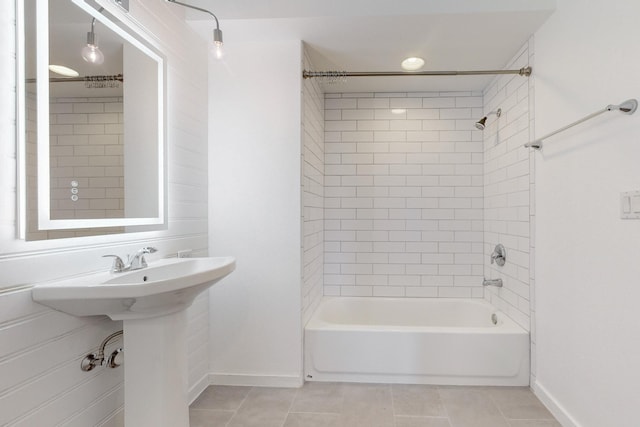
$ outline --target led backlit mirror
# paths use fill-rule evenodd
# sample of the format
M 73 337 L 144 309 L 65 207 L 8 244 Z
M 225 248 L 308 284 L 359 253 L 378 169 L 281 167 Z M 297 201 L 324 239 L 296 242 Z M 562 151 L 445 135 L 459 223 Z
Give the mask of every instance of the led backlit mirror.
M 21 170 L 21 237 L 30 240 L 85 236 L 162 228 L 165 222 L 164 127 L 164 60 L 140 28 L 136 27 L 113 2 L 102 0 L 24 0 L 24 38 L 23 87 L 19 88 L 24 131 L 22 144 L 19 150 Z

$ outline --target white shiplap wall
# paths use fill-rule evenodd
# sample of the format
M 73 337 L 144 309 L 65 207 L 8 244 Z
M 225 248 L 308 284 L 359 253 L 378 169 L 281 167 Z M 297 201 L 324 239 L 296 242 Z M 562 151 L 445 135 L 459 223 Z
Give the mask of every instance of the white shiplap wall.
M 121 329 L 121 323 L 102 318 L 77 318 L 51 310 L 31 301 L 30 286 L 40 281 L 109 268 L 100 256 L 107 253 L 127 254 L 148 243 L 158 247 L 160 252 L 149 258 L 175 255 L 178 250 L 193 249 L 195 254 L 207 254 L 207 174 L 207 47 L 184 22 L 183 11 L 163 2 L 131 1 L 131 15 L 156 37 L 155 42 L 167 57 L 167 122 L 168 228 L 162 231 L 39 242 L 24 242 L 16 239 L 16 166 L 15 85 L 14 2 L 1 2 L 0 7 L 0 69 L 4 78 L 0 81 L 0 136 L 4 142 L 0 146 L 0 287 L 0 332 L 0 425 L 44 427 L 58 425 L 85 427 L 95 425 L 117 426 L 122 424 L 122 370 L 99 369 L 89 373 L 80 372 L 79 365 L 85 354 L 93 351 L 110 332 Z M 208 297 L 204 295 L 197 299 L 189 314 L 189 380 L 193 396 L 206 385 L 208 353 Z

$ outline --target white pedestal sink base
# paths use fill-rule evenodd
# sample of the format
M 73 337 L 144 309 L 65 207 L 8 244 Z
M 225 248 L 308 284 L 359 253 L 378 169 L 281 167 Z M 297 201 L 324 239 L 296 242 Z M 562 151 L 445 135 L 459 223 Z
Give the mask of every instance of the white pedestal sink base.
M 147 319 L 123 320 L 125 359 L 125 427 L 189 427 L 188 396 L 187 324 L 186 309 L 176 313 Z

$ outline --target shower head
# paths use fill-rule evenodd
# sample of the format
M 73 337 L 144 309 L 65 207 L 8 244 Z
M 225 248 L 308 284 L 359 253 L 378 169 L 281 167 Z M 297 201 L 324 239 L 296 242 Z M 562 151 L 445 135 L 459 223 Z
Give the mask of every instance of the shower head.
M 481 119 L 475 123 L 475 127 L 480 130 L 484 130 L 486 126 L 486 122 L 489 115 L 494 114 L 498 117 L 500 117 L 502 112 L 501 108 L 499 108 L 495 111 L 493 111 L 489 113 Z

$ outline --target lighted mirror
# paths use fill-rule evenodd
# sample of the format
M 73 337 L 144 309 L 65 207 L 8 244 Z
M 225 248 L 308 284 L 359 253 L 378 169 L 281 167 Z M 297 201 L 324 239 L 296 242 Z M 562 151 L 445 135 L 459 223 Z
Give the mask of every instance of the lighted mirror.
M 161 228 L 165 222 L 164 132 L 164 59 L 143 30 L 110 0 L 24 0 L 23 65 L 24 85 L 19 90 L 24 131 L 22 144 L 19 150 L 21 170 L 21 237 L 30 240 L 86 236 Z

